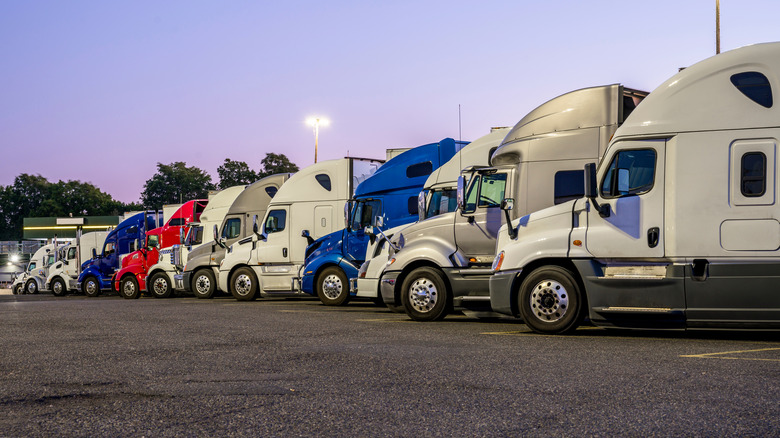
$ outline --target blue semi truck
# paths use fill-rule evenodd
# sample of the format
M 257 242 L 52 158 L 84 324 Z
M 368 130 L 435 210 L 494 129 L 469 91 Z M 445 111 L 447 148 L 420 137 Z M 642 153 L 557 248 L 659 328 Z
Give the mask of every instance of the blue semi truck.
M 385 229 L 410 223 L 418 220 L 418 196 L 428 177 L 433 171 L 448 161 L 469 142 L 446 138 L 436 143 L 426 144 L 406 151 L 388 161 L 371 176 L 359 185 L 352 200 L 345 207 L 347 228 L 331 233 L 312 242 L 306 249 L 306 258 L 301 279 L 301 289 L 306 293 L 318 296 L 324 305 L 342 305 L 350 300 L 348 278 L 356 277 L 360 266 L 365 260 L 367 244 L 370 238 L 363 230 L 372 224 L 375 217 L 382 216 Z
M 93 258 L 84 262 L 81 267 L 81 272 L 77 281 L 77 287 L 86 295 L 90 297 L 98 296 L 104 290 L 111 290 L 114 273 L 119 269 L 121 262 L 121 256 L 136 251 L 145 240 L 146 232 L 162 225 L 162 218 L 155 212 L 140 212 L 124 220 L 113 230 L 107 235 L 101 253 L 93 252 Z

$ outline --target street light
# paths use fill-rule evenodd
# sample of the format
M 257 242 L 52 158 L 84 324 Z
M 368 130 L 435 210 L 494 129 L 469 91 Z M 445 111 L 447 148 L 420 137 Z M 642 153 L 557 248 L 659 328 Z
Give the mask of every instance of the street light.
M 305 122 L 310 126 L 314 126 L 315 144 L 315 148 L 314 163 L 318 162 L 317 161 L 318 141 L 319 126 L 328 126 L 330 122 L 327 119 L 316 117 L 310 118 Z

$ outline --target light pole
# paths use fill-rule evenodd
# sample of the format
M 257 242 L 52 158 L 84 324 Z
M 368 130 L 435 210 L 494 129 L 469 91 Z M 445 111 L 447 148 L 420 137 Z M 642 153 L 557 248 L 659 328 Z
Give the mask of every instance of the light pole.
M 322 118 L 316 117 L 314 118 L 310 118 L 307 120 L 307 124 L 314 127 L 315 142 L 315 146 L 314 163 L 317 163 L 318 141 L 319 126 L 329 126 L 329 120 Z

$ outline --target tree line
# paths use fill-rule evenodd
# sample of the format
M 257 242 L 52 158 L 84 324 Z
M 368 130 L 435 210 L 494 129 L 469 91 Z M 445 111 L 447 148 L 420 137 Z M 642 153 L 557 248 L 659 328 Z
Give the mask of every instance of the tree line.
M 12 185 L 0 186 L 0 240 L 21 240 L 23 233 L 23 217 L 50 217 L 119 215 L 124 212 L 148 209 L 161 209 L 163 205 L 184 202 L 188 200 L 207 197 L 210 190 L 223 189 L 233 186 L 250 184 L 264 177 L 278 173 L 290 173 L 299 170 L 297 165 L 293 163 L 283 154 L 268 153 L 261 161 L 261 168 L 254 172 L 245 162 L 226 159 L 217 170 L 219 181 L 216 185 L 209 174 L 202 169 L 179 162 L 167 164 L 157 163 L 157 172 L 145 184 L 138 203 L 125 203 L 118 201 L 91 183 L 74 180 L 51 182 L 41 175 L 19 174 Z

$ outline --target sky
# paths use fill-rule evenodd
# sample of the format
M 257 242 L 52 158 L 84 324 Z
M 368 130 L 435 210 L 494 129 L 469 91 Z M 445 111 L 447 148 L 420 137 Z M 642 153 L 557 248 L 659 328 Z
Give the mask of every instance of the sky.
M 314 163 L 314 132 L 304 121 L 313 115 L 329 119 L 331 125 L 320 128 L 318 161 L 349 156 L 384 158 L 386 149 L 413 147 L 449 137 L 475 140 L 496 126 L 512 126 L 540 103 L 578 88 L 616 83 L 650 92 L 681 68 L 715 55 L 715 0 L 592 1 L 456 1 L 252 1 L 234 0 L 194 1 L 6 1 L 0 2 L 0 185 L 9 185 L 21 173 L 40 174 L 52 182 L 67 180 L 90 182 L 122 202 L 138 202 L 145 182 L 156 173 L 156 164 L 182 161 L 207 171 L 217 183 L 217 168 L 227 158 L 246 162 L 255 170 L 268 152 L 283 153 L 301 168 Z M 780 39 L 779 1 L 721 0 L 721 51 Z

